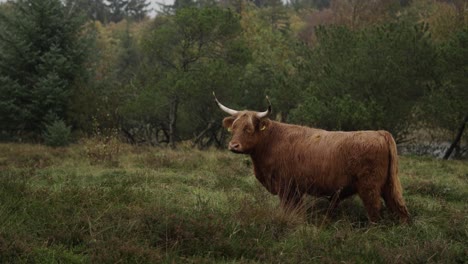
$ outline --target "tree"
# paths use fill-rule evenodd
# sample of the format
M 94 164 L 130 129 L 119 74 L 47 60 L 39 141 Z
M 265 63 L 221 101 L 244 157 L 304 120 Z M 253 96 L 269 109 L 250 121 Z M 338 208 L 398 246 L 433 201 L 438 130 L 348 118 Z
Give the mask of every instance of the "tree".
M 145 0 L 131 0 L 128 2 L 127 9 L 127 13 L 130 18 L 136 21 L 141 21 L 147 17 L 148 10 L 148 6 L 151 4 Z
M 187 103 L 199 93 L 203 95 L 204 102 L 213 89 L 217 90 L 224 86 L 228 87 L 232 85 L 226 82 L 226 76 L 214 75 L 215 80 L 201 78 L 219 70 L 225 72 L 225 63 L 234 65 L 244 60 L 245 54 L 242 43 L 238 39 L 240 28 L 238 17 L 230 11 L 214 7 L 201 9 L 193 8 L 185 8 L 178 10 L 174 16 L 163 17 L 156 19 L 155 24 L 144 44 L 150 71 L 147 75 L 152 75 L 155 82 L 150 89 L 152 94 L 160 98 L 157 102 L 161 103 L 167 116 L 164 121 L 167 127 L 170 147 L 175 147 L 175 143 L 179 136 L 178 129 L 180 106 Z M 212 87 L 216 83 L 221 86 Z M 203 105 L 204 111 L 206 115 L 206 109 Z
M 38 133 L 43 127 L 43 122 L 47 115 L 54 115 L 61 119 L 67 120 L 67 105 L 75 80 L 85 72 L 83 63 L 86 56 L 85 36 L 79 34 L 82 28 L 83 22 L 74 12 L 67 12 L 60 0 L 23 0 L 10 3 L 12 9 L 4 10 L 0 13 L 0 50 L 3 50 L 0 54 L 0 126 L 11 133 L 26 132 Z
M 109 20 L 111 22 L 118 22 L 124 19 L 126 15 L 126 8 L 128 4 L 129 0 L 107 0 L 108 4 L 107 3 L 107 7 L 109 10 L 110 15 Z
M 328 0 L 291 0 L 290 3 L 290 4 L 295 10 L 304 9 L 309 9 L 314 8 L 320 10 L 322 10 L 330 7 L 330 1 Z
M 265 105 L 264 99 L 266 94 L 270 95 L 276 113 L 282 120 L 286 120 L 290 110 L 295 107 L 300 98 L 297 96 L 299 88 L 295 80 L 295 68 L 293 64 L 295 56 L 293 47 L 296 42 L 290 33 L 287 26 L 281 28 L 273 25 L 268 15 L 269 9 L 260 9 L 251 6 L 243 11 L 241 23 L 243 28 L 243 36 L 246 40 L 248 46 L 252 53 L 253 61 L 247 65 L 242 80 L 242 106 L 251 109 L 263 108 Z
M 436 65 L 436 54 L 428 33 L 427 24 L 415 25 L 404 22 L 397 22 L 380 25 L 356 31 L 352 31 L 344 27 L 322 27 L 317 31 L 318 47 L 310 52 L 306 60 L 300 65 L 301 75 L 307 75 L 301 79 L 306 80 L 307 88 L 302 97 L 307 99 L 294 111 L 294 119 L 299 122 L 316 125 L 322 128 L 344 130 L 379 129 L 385 129 L 390 131 L 398 141 L 404 140 L 414 120 L 412 119 L 416 104 L 428 89 L 428 84 L 434 81 L 434 65 Z
M 357 29 L 383 21 L 389 21 L 389 18 L 395 17 L 400 8 L 400 0 L 376 0 L 372 1 L 366 0 L 336 0 L 331 2 L 331 8 L 334 14 L 335 22 L 340 25 L 346 25 L 352 29 Z
M 109 11 L 104 0 L 66 0 L 65 3 L 66 8 L 68 11 L 66 12 L 78 12 L 83 14 L 87 18 L 94 21 L 99 21 L 102 23 L 108 23 Z
M 468 122 L 468 82 L 467 78 L 468 72 L 468 64 L 467 60 L 468 52 L 468 26 L 465 26 L 462 30 L 451 39 L 442 49 L 442 58 L 444 62 L 443 65 L 445 69 L 443 76 L 446 76 L 445 84 L 448 88 L 450 92 L 446 93 L 445 96 L 449 97 L 451 108 L 447 114 L 452 116 L 453 123 L 449 123 L 447 127 L 453 131 L 457 132 L 450 147 L 444 155 L 444 159 L 448 159 L 455 147 L 460 145 L 463 133 Z M 457 127 L 453 124 L 458 124 L 458 127 Z
M 142 33 L 142 28 L 146 27 L 148 22 L 135 23 L 128 20 L 124 20 L 118 23 L 112 23 L 105 26 L 98 22 L 95 22 L 91 30 L 94 35 L 95 40 L 89 48 L 94 56 L 90 56 L 86 63 L 91 69 L 88 82 L 80 84 L 79 89 L 75 89 L 69 104 L 69 109 L 70 117 L 74 125 L 79 128 L 84 132 L 91 132 L 96 128 L 91 125 L 95 122 L 103 132 L 118 129 L 126 129 L 128 125 L 124 117 L 125 107 L 128 102 L 134 99 L 136 91 L 140 85 L 136 80 L 141 68 L 142 53 L 137 41 Z
M 106 24 L 110 22 L 118 23 L 119 22 L 126 18 L 131 19 L 134 21 L 141 21 L 147 17 L 148 11 L 148 6 L 151 4 L 146 0 L 64 0 L 65 4 L 69 12 L 80 12 L 85 15 L 88 19 L 101 22 L 102 24 Z
M 431 86 L 431 90 L 427 93 L 421 104 L 421 108 L 422 114 L 420 118 L 425 121 L 426 125 L 433 130 L 439 128 L 451 132 L 452 142 L 444 155 L 444 159 L 448 159 L 455 148 L 460 148 L 460 144 L 463 138 L 463 134 L 468 120 L 468 81 L 466 77 L 468 72 L 468 64 L 466 59 L 468 55 L 468 27 L 465 26 L 445 42 L 440 44 L 438 51 L 439 56 L 439 60 L 437 64 L 437 82 Z

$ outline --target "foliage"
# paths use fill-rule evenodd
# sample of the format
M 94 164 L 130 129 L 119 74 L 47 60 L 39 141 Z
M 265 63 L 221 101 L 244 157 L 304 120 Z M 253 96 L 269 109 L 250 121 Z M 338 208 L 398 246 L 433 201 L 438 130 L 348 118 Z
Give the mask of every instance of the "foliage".
M 146 16 L 148 12 L 148 6 L 151 4 L 144 0 L 107 0 L 108 4 L 106 4 L 109 14 L 109 22 L 114 22 L 114 23 L 122 21 L 125 18 L 129 18 L 133 20 L 140 21 L 147 17 Z
M 79 89 L 74 90 L 70 103 L 70 108 L 69 112 L 74 123 L 78 127 L 84 132 L 91 134 L 94 128 L 92 127 L 93 121 L 91 117 L 96 118 L 98 123 L 102 126 L 108 128 L 117 128 L 125 125 L 118 122 L 121 118 L 121 111 L 129 100 L 132 100 L 134 96 L 135 83 L 133 82 L 134 76 L 138 73 L 140 62 L 142 55 L 136 41 L 146 25 L 145 23 L 139 23 L 137 27 L 133 22 L 127 21 L 105 26 L 98 22 L 93 23 L 90 27 L 90 32 L 93 36 L 95 41 L 93 46 L 90 47 L 90 52 L 95 55 L 88 58 L 87 64 L 92 66 L 92 72 L 90 72 L 89 81 L 85 83 L 80 83 Z
M 150 106 L 139 104 L 139 107 L 145 107 L 151 111 L 156 107 L 162 110 L 166 115 L 161 116 L 160 122 L 167 128 L 168 140 L 172 147 L 181 134 L 178 130 L 180 108 L 189 105 L 194 107 L 183 113 L 189 116 L 188 120 L 197 120 L 191 118 L 191 114 L 207 113 L 205 106 L 208 99 L 206 95 L 222 87 L 226 88 L 236 86 L 235 79 L 226 75 L 229 70 L 236 73 L 237 67 L 244 65 L 249 56 L 238 36 L 241 28 L 237 16 L 230 11 L 214 7 L 200 9 L 194 8 L 186 8 L 177 11 L 174 17 L 162 17 L 155 20 L 154 28 L 150 29 L 149 36 L 143 43 L 147 55 L 145 68 L 147 75 L 153 75 L 151 85 L 147 86 L 141 95 L 141 102 L 149 102 Z M 194 99 L 202 99 L 194 104 L 190 101 Z M 153 97 L 153 102 L 147 100 L 148 96 Z M 210 75 L 212 79 L 202 78 Z
M 413 23 L 419 23 L 424 22 L 430 25 L 429 31 L 431 32 L 431 37 L 434 42 L 446 41 L 455 33 L 464 27 L 468 25 L 468 11 L 465 7 L 466 4 L 464 0 L 442 1 L 420 0 L 415 0 L 406 8 L 401 11 L 400 18 Z
M 454 146 L 457 150 L 457 154 L 461 154 L 460 151 L 464 141 L 468 140 L 468 135 L 465 128 L 468 117 L 468 91 L 466 88 L 468 85 L 468 81 L 466 77 L 468 70 L 468 64 L 466 58 L 468 55 L 468 25 L 463 29 L 453 34 L 451 38 L 444 42 L 439 47 L 439 60 L 437 70 L 438 77 L 437 82 L 427 93 L 421 101 L 417 114 L 421 121 L 421 126 L 425 126 L 431 131 L 444 131 L 446 135 L 445 140 L 452 142 L 451 151 Z M 450 157 L 450 151 L 445 153 L 445 158 Z
M 303 95 L 307 99 L 294 111 L 294 117 L 296 121 L 329 129 L 356 130 L 363 129 L 387 129 L 399 140 L 403 139 L 413 123 L 412 115 L 415 103 L 424 95 L 428 84 L 433 82 L 433 76 L 436 54 L 428 35 L 426 25 L 413 25 L 402 22 L 396 22 L 377 26 L 353 32 L 344 27 L 322 27 L 317 33 L 319 46 L 308 54 L 309 58 L 301 64 L 302 70 L 301 74 L 312 75 L 304 78 L 306 89 Z
M 294 0 L 290 1 L 290 3 L 293 8 L 297 10 L 302 9 L 315 8 L 320 10 L 331 7 L 330 6 L 330 0 Z
M 368 226 L 365 211 L 359 200 L 351 198 L 342 202 L 333 214 L 328 213 L 328 199 L 307 199 L 308 212 L 286 213 L 280 210 L 277 197 L 270 195 L 253 177 L 251 165 L 244 156 L 222 151 L 175 150 L 146 147 L 127 147 L 121 153 L 119 167 L 110 167 L 99 164 L 92 165 L 86 156 L 81 155 L 84 147 L 80 145 L 64 148 L 50 148 L 39 145 L 15 144 L 0 144 L 0 261 L 7 263 L 28 262 L 107 263 L 128 262 L 151 263 L 181 262 L 224 263 L 334 263 L 340 262 L 379 263 L 420 263 L 424 262 L 463 263 L 466 257 L 467 225 L 467 163 L 462 161 L 443 161 L 426 158 L 400 157 L 400 173 L 405 199 L 413 218 L 412 225 L 398 225 L 386 215 L 378 224 Z
M 45 118 L 51 112 L 83 135 L 90 135 L 93 130 L 91 117 L 95 117 L 103 129 L 117 129 L 131 144 L 171 145 L 188 140 L 202 149 L 211 145 L 222 146 L 227 136 L 220 125 L 221 112 L 217 110 L 211 96 L 213 90 L 227 106 L 238 109 L 264 110 L 266 94 L 273 103 L 273 119 L 316 126 L 330 130 L 383 129 L 391 131 L 399 142 L 407 140 L 409 134 L 418 130 L 443 131 L 447 136 L 437 140 L 445 140 L 458 132 L 466 112 L 466 77 L 464 36 L 468 19 L 463 0 L 445 1 L 415 0 L 342 1 L 300 0 L 284 4 L 278 0 L 239 1 L 185 0 L 177 1 L 155 17 L 147 18 L 148 0 L 65 0 L 24 0 L 0 3 L 1 22 L 0 27 L 0 121 L 2 138 L 39 138 Z
M 1 28 L 0 33 L 0 92 L 0 126 L 7 131 L 22 132 L 40 132 L 46 115 L 50 113 L 57 115 L 61 119 L 67 119 L 66 113 L 71 92 L 75 81 L 84 71 L 83 62 L 86 54 L 85 37 L 79 35 L 83 21 L 78 18 L 75 13 L 67 13 L 60 0 L 41 0 L 35 1 L 25 0 L 11 3 L 11 9 L 7 9 L 0 13 Z
M 69 145 L 70 143 L 71 127 L 67 126 L 63 120 L 56 120 L 51 123 L 45 126 L 45 130 L 43 134 L 44 141 L 46 145 L 54 147 L 60 147 Z
M 247 65 L 242 80 L 242 105 L 248 109 L 259 110 L 263 111 L 265 107 L 264 95 L 269 95 L 274 106 L 274 111 L 285 121 L 290 110 L 294 107 L 299 99 L 297 95 L 300 91 L 294 78 L 294 74 L 296 70 L 293 64 L 295 54 L 293 48 L 296 43 L 291 37 L 291 33 L 289 27 L 290 22 L 288 18 L 284 19 L 285 11 L 282 7 L 269 8 L 262 10 L 250 7 L 243 15 L 241 23 L 243 30 L 243 34 L 249 48 L 252 52 L 253 61 Z M 275 20 L 271 20 L 271 15 L 276 16 L 283 19 Z
M 83 140 L 83 143 L 86 155 L 88 158 L 91 164 L 99 164 L 111 166 L 115 166 L 119 165 L 119 161 L 121 146 L 122 145 L 118 137 L 118 132 L 115 128 L 107 129 L 102 129 L 96 119 L 93 119 L 93 125 L 94 129 L 93 135 L 89 138 Z
M 468 70 L 468 64 L 466 58 L 468 55 L 468 27 L 456 33 L 446 42 L 439 46 L 440 60 L 438 69 L 438 85 L 433 87 L 425 99 L 422 110 L 425 114 L 423 119 L 429 123 L 438 127 L 444 128 L 450 131 L 456 131 L 462 121 L 468 114 L 468 106 L 466 103 L 468 99 L 468 81 L 466 77 Z
M 85 147 L 85 152 L 91 164 L 99 164 L 114 167 L 119 165 L 120 142 L 115 133 L 108 136 L 95 136 L 88 139 L 84 139 L 83 143 Z
M 331 8 L 336 25 L 345 25 L 351 29 L 359 29 L 367 26 L 371 26 L 383 21 L 391 21 L 400 12 L 401 2 L 403 1 L 395 0 L 376 0 L 372 1 L 362 0 L 336 0 L 331 3 Z
M 68 10 L 75 12 L 79 12 L 92 21 L 98 21 L 104 24 L 113 23 L 117 23 L 127 19 L 135 21 L 141 21 L 147 18 L 149 12 L 148 8 L 150 4 L 147 0 L 64 0 L 65 4 Z
M 106 23 L 109 15 L 109 11 L 107 6 L 104 0 L 65 0 L 64 3 L 66 7 L 69 12 L 79 12 L 83 16 L 94 21 L 99 21 L 102 23 Z

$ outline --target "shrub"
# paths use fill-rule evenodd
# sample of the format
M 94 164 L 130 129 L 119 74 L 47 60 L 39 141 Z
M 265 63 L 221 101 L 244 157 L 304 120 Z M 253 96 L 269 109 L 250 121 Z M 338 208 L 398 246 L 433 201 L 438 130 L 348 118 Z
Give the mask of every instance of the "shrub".
M 49 146 L 56 147 L 66 146 L 70 144 L 71 127 L 67 126 L 63 120 L 56 120 L 51 123 L 46 125 L 45 127 L 45 131 L 43 134 L 43 138 L 45 142 L 45 144 Z
M 91 164 L 98 164 L 103 163 L 114 166 L 114 165 L 118 165 L 118 161 L 120 149 L 120 143 L 117 138 L 111 138 L 107 137 L 103 138 L 99 138 L 95 137 L 87 140 L 85 144 L 85 148 L 86 154 L 90 160 Z
M 112 129 L 104 133 L 95 125 L 95 131 L 93 137 L 89 138 L 84 142 L 86 154 L 92 164 L 103 164 L 112 166 L 116 166 L 119 164 L 119 160 L 121 145 L 121 143 L 118 137 L 118 132 L 116 129 Z

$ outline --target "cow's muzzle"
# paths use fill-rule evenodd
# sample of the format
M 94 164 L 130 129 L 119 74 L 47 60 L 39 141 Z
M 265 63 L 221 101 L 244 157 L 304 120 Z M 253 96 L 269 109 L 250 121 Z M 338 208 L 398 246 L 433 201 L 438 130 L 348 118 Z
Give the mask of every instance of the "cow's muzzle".
M 241 145 L 238 143 L 236 143 L 230 142 L 228 146 L 228 149 L 233 152 L 236 153 L 242 153 L 241 149 Z

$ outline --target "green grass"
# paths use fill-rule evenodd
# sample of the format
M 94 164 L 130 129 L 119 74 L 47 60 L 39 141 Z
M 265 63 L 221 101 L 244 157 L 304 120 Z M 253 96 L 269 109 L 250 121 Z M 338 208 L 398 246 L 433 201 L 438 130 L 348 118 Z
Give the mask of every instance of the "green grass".
M 93 159 L 84 145 L 56 149 L 38 145 L 16 144 L 0 144 L 0 263 L 231 263 L 466 263 L 468 252 L 468 161 L 446 161 L 416 157 L 400 157 L 400 175 L 408 207 L 413 217 L 412 225 L 400 225 L 386 211 L 382 221 L 375 225 L 368 225 L 364 208 L 357 197 L 344 201 L 332 215 L 327 214 L 329 202 L 324 199 L 307 198 L 307 210 L 290 214 L 280 210 L 277 197 L 271 196 L 254 178 L 249 157 L 218 150 L 202 151 L 181 148 L 176 151 L 157 148 L 122 146 L 113 155 L 111 163 Z

